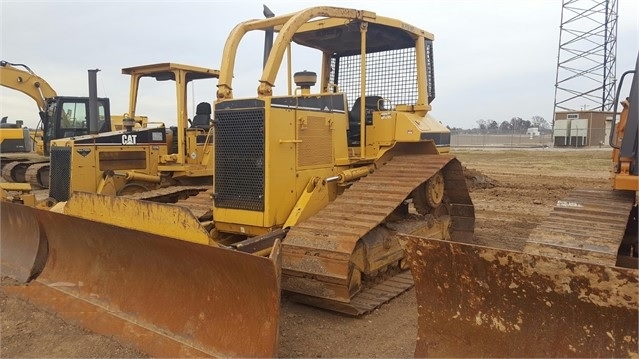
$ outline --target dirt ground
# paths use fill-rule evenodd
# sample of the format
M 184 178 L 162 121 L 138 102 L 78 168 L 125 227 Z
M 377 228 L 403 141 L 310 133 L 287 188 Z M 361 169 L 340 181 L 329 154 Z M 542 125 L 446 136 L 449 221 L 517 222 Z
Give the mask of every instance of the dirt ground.
M 503 149 L 467 149 L 454 151 L 466 168 L 476 212 L 476 239 L 479 244 L 518 249 L 533 228 L 546 217 L 556 202 L 574 188 L 608 188 L 609 150 L 561 150 L 545 148 L 525 150 Z M 279 357 L 412 357 L 415 346 L 417 311 L 414 291 L 410 290 L 369 314 L 359 318 L 348 317 L 294 303 L 283 297 L 280 318 L 280 336 Z M 94 334 L 65 321 L 55 315 L 0 290 L 0 357 L 109 357 L 113 358 L 146 357 L 142 353 L 111 338 Z M 1 281 L 3 287 L 16 284 L 5 278 Z

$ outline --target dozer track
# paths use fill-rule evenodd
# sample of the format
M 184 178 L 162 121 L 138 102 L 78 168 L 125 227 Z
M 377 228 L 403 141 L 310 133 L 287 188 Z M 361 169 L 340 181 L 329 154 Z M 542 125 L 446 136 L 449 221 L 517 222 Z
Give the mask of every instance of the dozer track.
M 30 165 L 26 170 L 25 175 L 26 182 L 27 182 L 34 186 L 42 188 L 49 188 L 49 181 L 50 165 L 47 161 L 43 163 L 38 163 Z
M 628 224 L 628 217 L 634 204 L 634 193 L 629 191 L 593 190 L 573 190 L 565 199 L 558 201 L 547 220 L 543 222 L 531 232 L 524 249 L 525 253 L 582 261 L 609 266 L 614 266 L 617 262 L 618 252 Z
M 397 232 L 412 231 L 421 224 L 428 225 L 423 216 L 410 215 L 402 220 L 398 228 L 391 217 L 398 207 L 402 206 L 416 189 L 439 171 L 443 172 L 448 213 L 443 217 L 450 218 L 450 236 L 460 241 L 468 241 L 473 237 L 474 211 L 468 192 L 460 163 L 453 156 L 433 155 L 398 155 L 374 172 L 356 182 L 334 201 L 315 215 L 290 229 L 283 243 L 283 270 L 282 288 L 288 291 L 294 300 L 356 316 L 369 312 L 412 287 L 413 283 L 410 273 L 404 271 L 401 264 L 404 254 L 395 236 Z M 434 230 L 440 239 L 448 228 Z
M 2 166 L 2 177 L 6 182 L 24 183 L 28 182 L 38 187 L 44 188 L 48 188 L 48 172 L 49 164 L 48 160 L 15 160 Z
M 10 182 L 17 182 L 22 183 L 27 181 L 25 176 L 26 170 L 29 165 L 29 161 L 15 161 L 7 164 L 2 167 L 2 177 L 5 181 Z

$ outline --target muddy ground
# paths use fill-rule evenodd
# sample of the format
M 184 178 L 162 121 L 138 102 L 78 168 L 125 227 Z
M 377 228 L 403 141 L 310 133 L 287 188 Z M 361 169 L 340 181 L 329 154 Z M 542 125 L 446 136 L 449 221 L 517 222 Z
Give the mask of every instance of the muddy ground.
M 526 150 L 504 149 L 459 150 L 453 151 L 465 166 L 476 211 L 476 241 L 480 244 L 517 249 L 521 249 L 524 240 L 535 226 L 546 217 L 556 202 L 574 188 L 608 188 L 610 150 L 559 150 L 546 148 Z M 417 311 L 414 291 L 410 290 L 362 318 L 352 318 L 294 303 L 283 297 L 281 312 L 279 357 L 412 357 L 415 345 Z M 143 353 L 112 338 L 91 333 L 25 301 L 0 291 L 0 357 L 145 357 Z M 2 287 L 14 285 L 13 281 L 3 278 Z

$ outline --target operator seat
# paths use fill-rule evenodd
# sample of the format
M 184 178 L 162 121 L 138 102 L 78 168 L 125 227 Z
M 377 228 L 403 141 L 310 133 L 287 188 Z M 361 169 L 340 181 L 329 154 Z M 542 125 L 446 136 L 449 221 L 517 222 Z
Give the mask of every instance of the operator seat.
M 203 129 L 207 131 L 210 129 L 210 125 L 211 117 L 212 112 L 210 103 L 206 102 L 200 102 L 196 107 L 196 114 L 193 118 L 190 128 L 196 128 Z
M 348 114 L 349 121 L 348 136 L 348 142 L 349 146 L 356 146 L 360 144 L 360 127 L 361 121 L 360 117 L 361 103 L 361 97 L 358 97 L 355 101 L 351 109 Z M 366 125 L 372 125 L 372 111 L 383 110 L 383 108 L 378 109 L 378 105 L 382 104 L 382 97 L 378 96 L 365 96 L 365 121 Z

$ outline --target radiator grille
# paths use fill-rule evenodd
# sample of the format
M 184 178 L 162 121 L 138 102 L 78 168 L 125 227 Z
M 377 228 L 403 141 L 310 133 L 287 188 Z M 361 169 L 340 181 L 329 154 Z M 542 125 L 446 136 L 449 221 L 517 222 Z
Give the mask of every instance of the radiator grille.
M 264 119 L 265 113 L 264 108 L 248 109 L 231 110 L 215 109 L 215 203 L 216 207 L 257 211 L 264 210 Z
M 71 156 L 71 147 L 51 147 L 50 154 L 50 173 L 49 196 L 58 201 L 65 201 L 69 199 Z

